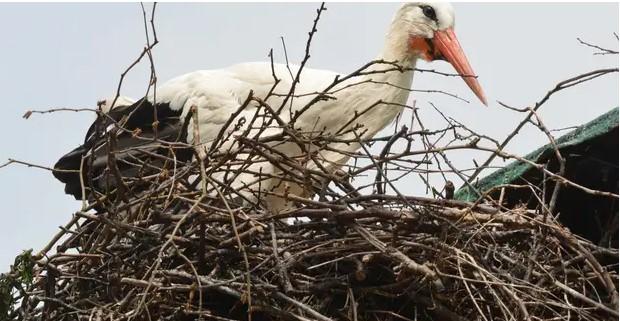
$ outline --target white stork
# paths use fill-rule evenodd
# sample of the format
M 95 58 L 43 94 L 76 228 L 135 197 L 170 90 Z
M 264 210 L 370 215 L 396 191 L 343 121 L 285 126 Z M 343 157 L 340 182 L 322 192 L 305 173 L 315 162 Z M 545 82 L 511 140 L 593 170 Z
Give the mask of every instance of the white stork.
M 322 100 L 305 108 L 318 92 L 323 92 L 339 74 L 331 71 L 303 68 L 292 100 L 286 96 L 294 82 L 286 65 L 259 62 L 238 64 L 224 69 L 195 71 L 175 78 L 158 87 L 154 98 L 152 94 L 135 103 L 126 99 L 117 99 L 113 107 L 111 101 L 103 102 L 102 109 L 109 112 L 107 118 L 117 121 L 126 116 L 125 127 L 146 137 L 153 137 L 154 109 L 157 115 L 159 139 L 174 141 L 179 139 L 191 144 L 198 143 L 207 150 L 225 125 L 232 128 L 223 129 L 228 132 L 235 130 L 229 121 L 249 95 L 262 99 L 275 110 L 283 106 L 279 116 L 284 122 L 291 122 L 291 116 L 302 110 L 293 125 L 300 133 L 320 132 L 324 134 L 335 134 L 356 127 L 355 136 L 349 130 L 347 138 L 370 138 L 393 121 L 403 109 L 410 93 L 414 68 L 418 59 L 429 61 L 445 60 L 451 64 L 482 103 L 486 105 L 484 93 L 453 31 L 454 15 L 452 6 L 446 3 L 422 2 L 405 4 L 397 12 L 388 30 L 384 45 L 376 59 L 393 62 L 405 69 L 398 70 L 389 64 L 372 64 L 363 75 L 352 77 L 332 88 L 329 95 L 336 99 Z M 92 125 L 87 134 L 84 144 L 61 158 L 56 164 L 54 174 L 59 180 L 66 184 L 65 191 L 78 199 L 82 199 L 82 184 L 88 180 L 95 183 L 88 186 L 103 190 L 105 185 L 100 175 L 108 165 L 108 139 Z M 353 152 L 360 148 L 359 144 L 332 143 L 331 148 L 345 152 L 317 151 L 322 166 L 333 171 L 348 161 L 347 152 Z M 132 151 L 138 148 L 156 150 L 151 140 L 137 138 L 129 132 L 121 132 L 116 139 L 116 148 L 129 150 L 115 154 L 114 161 L 133 156 Z M 229 186 L 238 189 L 246 189 L 245 196 L 254 197 L 259 186 L 254 175 L 239 175 Z M 274 143 L 274 148 L 292 158 L 304 156 L 297 143 L 289 142 Z M 284 187 L 280 179 L 273 178 L 260 181 L 260 189 L 277 194 L 283 192 Z M 278 175 L 278 169 L 264 161 L 257 161 L 249 167 L 248 172 Z M 252 100 L 235 118 L 252 119 L 262 100 Z M 313 195 L 306 186 L 287 183 L 287 192 L 307 197 Z M 285 201 L 272 195 L 265 202 L 275 211 L 288 207 Z M 139 175 L 135 169 L 119 166 L 123 176 Z M 273 126 L 261 136 L 277 134 L 282 130 Z M 177 153 L 178 160 L 190 160 L 192 153 Z M 225 150 L 235 144 L 232 139 L 218 148 Z M 272 95 L 267 96 L 274 85 L 274 72 L 279 81 Z M 242 126 L 228 138 L 243 133 L 246 128 Z M 92 170 L 94 177 L 86 178 L 85 168 Z M 252 129 L 245 133 L 251 138 L 258 130 Z M 290 66 L 293 75 L 297 74 L 299 66 Z M 197 107 L 197 115 L 189 114 L 192 106 Z M 308 162 L 304 165 L 313 169 L 319 165 Z M 82 168 L 82 176 L 74 170 Z M 200 142 L 194 142 L 194 137 L 199 137 Z M 196 122 L 199 130 L 193 130 Z

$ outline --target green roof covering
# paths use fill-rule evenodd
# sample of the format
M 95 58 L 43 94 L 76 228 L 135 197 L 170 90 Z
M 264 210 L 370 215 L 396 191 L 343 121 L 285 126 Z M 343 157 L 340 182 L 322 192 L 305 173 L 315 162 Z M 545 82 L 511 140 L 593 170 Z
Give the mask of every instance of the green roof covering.
M 618 106 L 608 112 L 566 134 L 556 139 L 556 143 L 560 149 L 580 144 L 608 133 L 618 127 Z M 508 184 L 516 180 L 533 167 L 526 163 L 519 161 L 515 161 L 505 167 L 496 171 L 477 182 L 474 186 L 483 192 L 502 184 Z M 537 162 L 541 162 L 548 158 L 554 151 L 550 143 L 539 148 L 525 156 L 526 159 Z M 463 187 L 456 192 L 455 198 L 460 200 L 473 201 L 477 199 L 478 195 L 468 187 Z

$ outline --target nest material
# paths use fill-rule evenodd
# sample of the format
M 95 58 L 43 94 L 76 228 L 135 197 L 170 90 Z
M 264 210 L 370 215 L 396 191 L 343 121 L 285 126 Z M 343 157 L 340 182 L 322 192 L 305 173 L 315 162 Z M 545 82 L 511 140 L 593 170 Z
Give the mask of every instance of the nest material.
M 172 152 L 180 143 L 164 143 L 156 155 L 151 149 L 126 165 L 139 166 L 138 177 L 122 177 L 114 162 L 107 162 L 112 188 L 97 196 L 89 175 L 85 175 L 83 189 L 90 189 L 96 199 L 72 218 L 39 254 L 20 259 L 22 263 L 3 280 L 16 289 L 6 301 L 16 306 L 5 314 L 12 320 L 315 320 L 485 320 L 615 320 L 618 316 L 618 250 L 600 247 L 569 232 L 549 214 L 549 206 L 540 203 L 536 209 L 504 208 L 501 201 L 488 204 L 405 196 L 394 185 L 398 179 L 416 173 L 431 173 L 429 159 L 445 158 L 444 150 L 476 148 L 477 135 L 457 135 L 455 130 L 468 130 L 452 122 L 445 130 L 411 132 L 405 127 L 395 135 L 365 140 L 334 137 L 319 137 L 297 132 L 263 140 L 231 135 L 221 137 L 238 140 L 239 148 L 229 153 L 196 151 L 196 158 L 210 161 L 179 163 Z M 255 202 L 214 177 L 235 177 L 245 167 L 229 165 L 254 161 L 246 155 L 258 155 L 284 172 L 279 178 L 312 190 L 315 199 L 298 197 L 284 189 L 284 194 L 266 196 L 284 198 L 296 208 L 274 214 L 257 194 Z M 301 145 L 328 148 L 331 142 L 359 143 L 364 152 L 342 154 L 355 159 L 347 174 L 306 169 L 299 159 L 287 158 L 269 145 L 274 139 L 296 140 Z M 443 149 L 429 143 L 415 150 L 419 136 L 426 143 L 434 135 L 452 139 Z M 350 180 L 362 177 L 375 177 L 370 184 L 354 188 Z M 544 200 L 545 186 L 530 188 L 538 199 Z M 373 156 L 367 147 L 371 143 L 381 151 Z
M 618 260 L 617 252 L 601 248 L 577 237 L 549 218 L 524 209 L 501 211 L 491 207 L 455 201 L 374 194 L 342 199 L 339 203 L 307 201 L 300 209 L 274 215 L 228 204 L 199 192 L 190 192 L 178 183 L 170 195 L 166 189 L 117 208 L 115 213 L 102 212 L 97 214 L 78 212 L 68 225 L 67 238 L 57 242 L 57 252 L 39 260 L 34 268 L 35 280 L 22 298 L 16 318 L 28 320 L 474 320 L 617 320 L 617 274 L 605 266 Z M 299 217 L 310 218 L 285 224 L 282 219 Z

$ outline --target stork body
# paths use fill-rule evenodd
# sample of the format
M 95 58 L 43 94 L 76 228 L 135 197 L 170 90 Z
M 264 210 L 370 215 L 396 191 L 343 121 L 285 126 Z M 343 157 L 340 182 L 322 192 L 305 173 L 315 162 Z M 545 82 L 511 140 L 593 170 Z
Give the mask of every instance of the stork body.
M 262 132 L 257 128 L 247 128 L 250 122 L 232 129 L 230 124 L 240 124 L 239 119 L 251 120 L 255 116 L 262 100 L 274 110 L 280 110 L 279 118 L 287 124 L 294 120 L 293 127 L 300 133 L 330 135 L 344 133 L 346 139 L 369 138 L 388 125 L 403 110 L 410 92 L 415 64 L 418 58 L 429 60 L 446 59 L 463 75 L 474 75 L 452 31 L 454 20 L 451 7 L 446 4 L 405 4 L 397 13 L 389 29 L 384 46 L 377 58 L 394 64 L 373 64 L 361 75 L 347 79 L 330 90 L 331 99 L 322 100 L 307 107 L 319 92 L 323 92 L 340 74 L 331 71 L 303 68 L 293 96 L 286 97 L 294 83 L 290 73 L 296 76 L 299 66 L 265 63 L 242 63 L 225 69 L 197 71 L 172 79 L 157 89 L 156 94 L 128 106 L 119 106 L 118 100 L 113 107 L 104 102 L 103 109 L 110 109 L 108 118 L 117 121 L 128 115 L 126 126 L 130 132 L 139 127 L 141 134 L 151 135 L 155 108 L 160 124 L 158 138 L 183 141 L 207 151 L 225 125 L 229 139 L 216 147 L 224 151 L 235 147 L 234 135 L 267 137 L 281 132 L 281 128 L 271 126 Z M 99 134 L 93 125 L 88 133 L 84 144 L 59 160 L 55 169 L 76 169 L 84 156 L 94 157 L 89 166 L 102 169 L 110 164 L 105 152 L 109 148 L 107 139 Z M 320 167 L 333 171 L 347 162 L 349 153 L 358 150 L 359 144 L 332 143 L 331 149 L 339 152 L 319 150 L 314 161 L 303 165 L 313 169 Z M 259 189 L 281 195 L 284 186 L 279 178 L 257 180 L 254 174 L 242 174 L 230 183 L 233 188 L 243 190 L 248 198 L 253 198 Z M 67 192 L 81 199 L 80 174 L 57 171 L 54 175 L 65 183 Z M 275 150 L 292 158 L 300 158 L 314 150 L 302 150 L 297 143 L 288 141 L 271 144 Z M 263 160 L 255 159 L 246 171 L 250 173 L 262 173 L 274 177 L 281 175 L 276 167 Z M 136 145 L 142 148 L 158 149 L 147 140 L 137 140 L 126 132 L 119 135 L 116 144 L 124 147 Z M 310 197 L 311 191 L 301 184 L 287 184 L 287 192 Z M 268 205 L 277 212 L 289 205 L 279 197 L 267 197 Z M 466 82 L 484 103 L 484 96 L 475 78 L 463 77 Z M 250 94 L 260 100 L 250 101 L 231 123 L 230 119 L 245 102 Z M 131 151 L 115 154 L 115 159 L 135 156 Z M 180 160 L 191 158 L 192 153 L 180 153 Z M 273 90 L 275 83 L 274 74 L 279 82 Z M 192 107 L 196 108 L 197 114 L 191 113 Z M 215 179 L 225 179 L 216 175 Z

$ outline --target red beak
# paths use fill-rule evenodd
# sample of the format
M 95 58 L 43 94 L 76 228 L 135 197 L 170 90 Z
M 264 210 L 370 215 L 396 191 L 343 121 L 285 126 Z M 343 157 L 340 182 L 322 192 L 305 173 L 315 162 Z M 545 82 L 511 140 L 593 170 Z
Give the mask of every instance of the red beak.
M 488 104 L 483 91 L 468 60 L 465 55 L 452 28 L 445 29 L 447 30 L 436 31 L 432 40 L 434 48 L 444 59 L 450 63 L 461 76 L 466 83 L 485 106 Z

